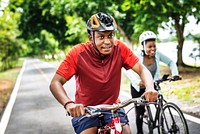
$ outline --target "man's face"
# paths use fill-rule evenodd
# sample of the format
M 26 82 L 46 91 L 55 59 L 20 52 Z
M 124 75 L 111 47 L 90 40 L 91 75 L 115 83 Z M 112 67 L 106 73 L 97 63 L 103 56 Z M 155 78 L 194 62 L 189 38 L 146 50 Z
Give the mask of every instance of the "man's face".
M 101 54 L 106 55 L 110 54 L 114 45 L 114 32 L 112 31 L 106 31 L 102 32 L 98 31 L 95 31 L 94 38 L 95 43 L 96 47 Z

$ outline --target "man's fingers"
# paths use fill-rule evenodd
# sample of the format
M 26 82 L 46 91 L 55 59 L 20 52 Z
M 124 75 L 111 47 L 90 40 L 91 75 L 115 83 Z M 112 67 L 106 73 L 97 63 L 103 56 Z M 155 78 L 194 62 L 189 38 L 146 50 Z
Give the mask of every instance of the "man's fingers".
M 84 106 L 81 104 L 73 104 L 75 105 L 70 105 L 72 106 L 68 107 L 68 111 L 72 117 L 77 117 L 81 116 L 85 114 Z
M 158 95 L 157 91 L 146 91 L 144 94 L 146 98 L 147 101 L 152 102 L 156 101 L 158 97 Z

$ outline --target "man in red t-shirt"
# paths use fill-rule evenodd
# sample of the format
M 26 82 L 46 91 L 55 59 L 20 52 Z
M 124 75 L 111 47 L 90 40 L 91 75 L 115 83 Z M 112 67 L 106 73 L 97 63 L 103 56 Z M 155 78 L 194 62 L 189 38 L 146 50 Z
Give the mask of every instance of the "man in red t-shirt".
M 91 16 L 87 23 L 87 28 L 89 35 L 89 42 L 76 45 L 72 49 L 66 56 L 62 63 L 61 63 L 52 80 L 50 85 L 50 89 L 55 98 L 59 101 L 73 118 L 72 123 L 76 133 L 87 134 L 96 134 L 99 125 L 98 118 L 91 118 L 87 117 L 79 120 L 85 114 L 84 107 L 87 106 L 92 106 L 100 104 L 111 104 L 119 102 L 118 96 L 119 96 L 121 76 L 121 70 L 123 66 L 126 70 L 131 69 L 138 73 L 144 83 L 146 87 L 146 91 L 144 94 L 148 102 L 149 101 L 156 101 L 158 93 L 154 90 L 152 77 L 150 73 L 139 61 L 139 60 L 124 43 L 114 38 L 114 33 L 117 28 L 117 25 L 113 17 L 107 14 L 101 12 Z M 67 94 L 63 86 L 74 74 L 76 81 L 76 86 L 75 101 L 72 101 Z M 119 109 L 120 121 L 125 124 L 122 129 L 123 134 L 127 134 L 131 133 L 128 123 L 128 119 L 125 115 L 124 109 Z

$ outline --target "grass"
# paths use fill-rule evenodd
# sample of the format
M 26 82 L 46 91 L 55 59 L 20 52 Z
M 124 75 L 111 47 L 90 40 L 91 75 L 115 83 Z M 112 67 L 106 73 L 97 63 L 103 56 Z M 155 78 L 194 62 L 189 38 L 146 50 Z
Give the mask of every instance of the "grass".
M 21 68 L 24 61 L 24 59 L 22 58 L 20 59 L 19 59 L 17 63 L 15 68 L 11 69 L 1 72 L 0 73 L 0 79 L 8 79 L 14 81 L 15 81 Z
M 174 82 L 166 82 L 161 84 L 162 92 L 165 96 L 174 96 L 180 100 L 188 102 L 194 104 L 200 104 L 200 77 L 199 79 L 200 73 L 200 69 L 198 68 L 179 68 L 179 72 L 182 77 L 182 80 Z M 121 84 L 121 88 L 122 90 L 127 92 L 130 93 L 130 80 L 124 75 L 123 75 Z M 161 66 L 161 76 L 164 74 L 169 74 L 170 72 L 169 68 L 165 66 Z
M 190 86 L 188 86 L 174 90 L 173 90 L 167 94 L 165 91 L 165 94 L 169 96 L 172 95 L 176 95 L 178 99 L 180 99 L 184 101 L 188 101 L 187 102 L 200 104 L 200 78 L 198 78 L 196 79 L 191 82 L 189 83 L 191 83 Z
M 0 95 L 1 93 L 0 98 L 0 116 L 8 101 L 11 93 L 15 84 L 15 82 L 20 71 L 24 60 L 22 59 L 20 59 L 16 67 L 17 68 L 10 69 L 6 71 L 2 72 L 0 72 Z

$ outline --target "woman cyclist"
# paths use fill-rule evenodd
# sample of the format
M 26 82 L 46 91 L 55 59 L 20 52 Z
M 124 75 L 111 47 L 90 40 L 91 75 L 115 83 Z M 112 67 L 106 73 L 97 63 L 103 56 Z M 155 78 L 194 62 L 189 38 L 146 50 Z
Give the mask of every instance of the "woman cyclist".
M 158 51 L 156 47 L 156 38 L 157 38 L 155 33 L 151 31 L 146 31 L 142 33 L 139 38 L 139 41 L 142 46 L 142 50 L 140 51 L 139 52 L 137 56 L 138 56 L 140 60 L 146 67 L 151 73 L 151 74 L 155 81 L 156 80 L 160 78 L 160 67 L 159 63 L 162 62 L 169 66 L 171 71 L 172 76 L 176 79 L 180 78 L 179 77 L 179 74 L 177 66 L 172 60 L 163 54 Z M 141 96 L 145 91 L 145 86 L 143 80 L 141 80 L 138 74 L 131 70 L 129 70 L 125 72 L 128 77 L 131 81 L 131 94 L 133 98 L 136 98 Z M 140 106 L 136 106 L 136 118 L 137 134 L 143 134 L 142 123 L 143 125 L 143 118 L 145 110 L 144 107 Z

